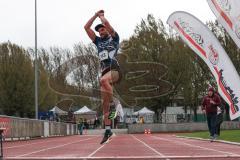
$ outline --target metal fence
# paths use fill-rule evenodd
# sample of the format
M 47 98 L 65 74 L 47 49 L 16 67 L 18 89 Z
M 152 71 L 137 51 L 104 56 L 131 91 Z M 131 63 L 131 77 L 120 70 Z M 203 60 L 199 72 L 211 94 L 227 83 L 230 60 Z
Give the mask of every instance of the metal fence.
M 158 118 L 156 117 L 155 116 L 155 121 L 153 122 L 158 123 L 183 123 L 200 122 L 206 122 L 207 118 L 205 114 L 195 114 L 197 115 L 189 114 L 160 114 Z M 228 115 L 224 114 L 223 117 L 223 121 L 228 121 L 230 120 Z M 240 118 L 236 118 L 238 119 L 232 120 L 235 121 L 240 121 Z
M 12 139 L 16 138 L 20 139 L 21 138 L 27 138 L 42 137 L 59 136 L 72 135 L 77 134 L 77 126 L 74 124 L 70 124 L 58 122 L 50 121 L 39 120 L 23 118 L 19 118 L 7 116 L 1 116 L 0 114 L 0 128 L 5 128 L 3 135 L 4 138 L 8 138 Z
M 199 122 L 205 122 L 206 120 L 206 115 L 204 114 L 199 114 L 195 115 L 191 114 L 163 114 L 159 115 L 159 120 L 156 122 L 165 123 L 182 123 Z
M 193 115 L 189 114 L 161 114 L 159 117 L 159 123 L 180 123 L 193 122 Z

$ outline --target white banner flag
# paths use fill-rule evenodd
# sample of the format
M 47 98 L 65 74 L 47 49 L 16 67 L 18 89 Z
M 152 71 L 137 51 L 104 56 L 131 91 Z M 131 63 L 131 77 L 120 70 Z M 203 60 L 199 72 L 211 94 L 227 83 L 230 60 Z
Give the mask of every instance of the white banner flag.
M 217 18 L 217 19 L 223 26 L 232 38 L 238 47 L 240 48 L 240 0 L 207 0 L 208 3 L 211 9 Z
M 218 92 L 229 105 L 231 110 L 229 111 L 231 120 L 239 117 L 240 113 L 239 109 L 240 105 L 239 99 L 240 95 L 240 79 L 238 74 L 236 70 L 228 56 L 225 51 L 222 47 L 217 39 L 213 34 L 208 28 L 208 27 L 195 17 L 188 13 L 179 11 L 172 13 L 168 19 L 167 23 L 178 32 L 180 36 L 190 47 L 192 49 L 200 56 L 209 67 L 217 82 L 218 88 Z

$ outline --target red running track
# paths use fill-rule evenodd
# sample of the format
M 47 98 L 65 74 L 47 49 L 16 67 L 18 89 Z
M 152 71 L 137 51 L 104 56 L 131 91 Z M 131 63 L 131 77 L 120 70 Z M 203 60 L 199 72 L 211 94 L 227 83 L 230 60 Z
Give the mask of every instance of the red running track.
M 74 136 L 40 139 L 24 141 L 10 142 L 4 142 L 4 159 L 8 160 L 17 159 L 15 160 L 44 159 L 55 159 L 59 160 L 63 159 L 76 160 L 80 159 L 84 160 L 91 159 L 135 159 L 150 160 L 148 159 L 183 160 L 189 159 L 196 160 L 220 160 L 224 159 L 231 160 L 240 160 L 240 146 L 217 142 L 213 142 L 190 139 L 177 138 L 172 134 L 153 134 L 149 135 L 139 134 L 128 134 L 124 135 L 116 135 L 109 143 L 102 145 L 98 144 L 101 140 L 102 136 L 89 136 L 85 135 L 83 136 L 78 135 Z

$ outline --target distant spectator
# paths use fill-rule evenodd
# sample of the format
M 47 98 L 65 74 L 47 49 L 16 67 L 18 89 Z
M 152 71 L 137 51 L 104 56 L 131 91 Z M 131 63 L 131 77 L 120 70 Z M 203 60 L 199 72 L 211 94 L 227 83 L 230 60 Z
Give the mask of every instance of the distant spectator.
M 84 119 L 84 123 L 85 129 L 89 129 L 89 122 L 88 124 L 87 119 Z
M 144 122 L 144 117 L 140 117 L 140 123 L 143 124 Z
M 83 133 L 84 128 L 84 124 L 82 120 L 80 120 L 78 124 L 78 129 L 81 136 Z
M 96 117 L 94 121 L 94 128 L 98 128 L 98 127 L 100 124 L 100 120 Z
M 116 128 L 117 130 L 117 126 L 120 121 L 120 116 L 117 116 L 114 120 L 113 122 L 115 130 Z
M 208 93 L 208 95 L 204 97 L 202 104 L 202 109 L 205 114 L 206 114 L 207 118 L 207 122 L 210 134 L 210 136 L 211 142 L 217 138 L 216 128 L 217 118 L 217 106 L 219 106 L 221 102 L 220 97 L 216 94 L 215 93 L 213 88 L 209 88 Z
M 56 122 L 60 122 L 60 118 L 58 113 L 55 113 L 55 120 Z
M 137 122 L 136 118 L 133 119 L 133 124 L 136 124 Z

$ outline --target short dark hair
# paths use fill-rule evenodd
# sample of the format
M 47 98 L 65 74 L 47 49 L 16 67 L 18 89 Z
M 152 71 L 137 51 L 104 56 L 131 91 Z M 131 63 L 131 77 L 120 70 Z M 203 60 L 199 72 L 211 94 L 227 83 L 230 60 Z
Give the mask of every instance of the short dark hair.
M 98 31 L 99 29 L 103 27 L 105 27 L 105 25 L 101 24 L 99 24 L 95 26 L 95 31 L 99 32 Z
M 214 92 L 214 88 L 212 87 L 211 87 L 207 90 L 210 91 Z

